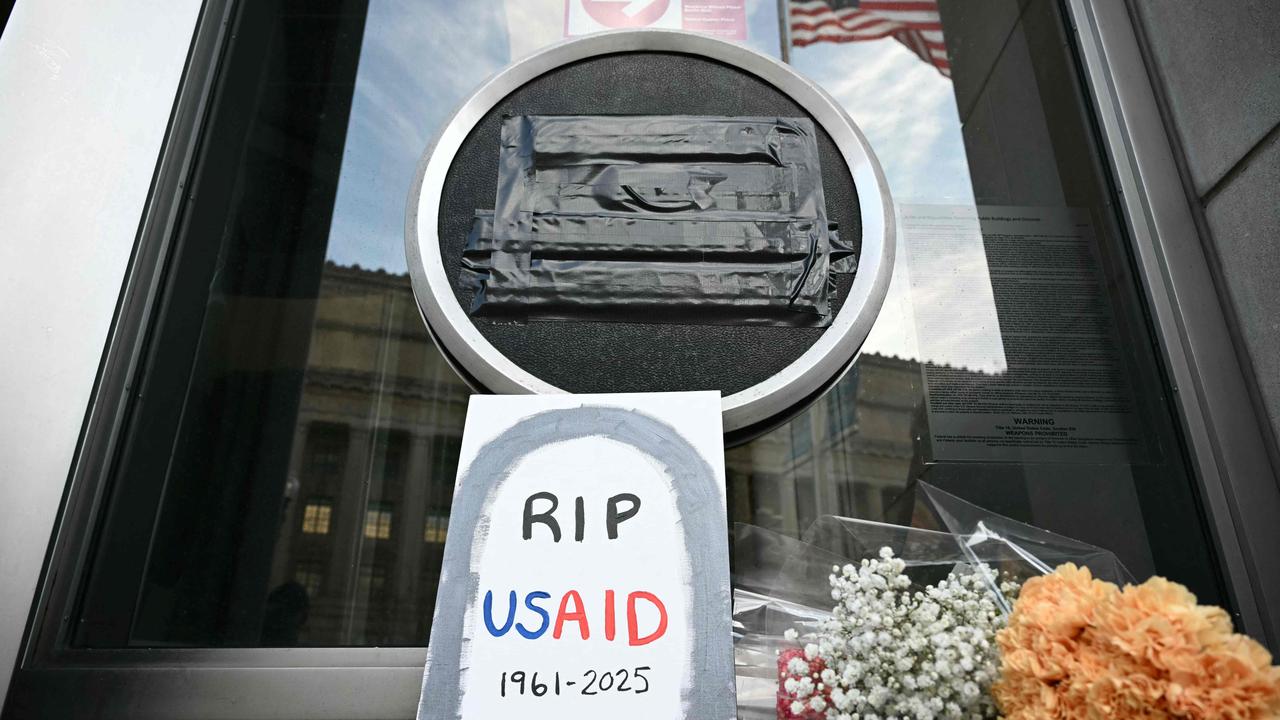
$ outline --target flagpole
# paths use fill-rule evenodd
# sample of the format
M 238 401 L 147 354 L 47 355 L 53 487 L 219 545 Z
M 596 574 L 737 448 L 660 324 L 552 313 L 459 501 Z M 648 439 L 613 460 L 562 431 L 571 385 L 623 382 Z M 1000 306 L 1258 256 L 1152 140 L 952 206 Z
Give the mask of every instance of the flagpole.
M 790 0 L 778 0 L 778 21 L 780 40 L 781 61 L 786 64 L 790 64 L 790 56 L 791 44 L 790 39 L 788 6 Z

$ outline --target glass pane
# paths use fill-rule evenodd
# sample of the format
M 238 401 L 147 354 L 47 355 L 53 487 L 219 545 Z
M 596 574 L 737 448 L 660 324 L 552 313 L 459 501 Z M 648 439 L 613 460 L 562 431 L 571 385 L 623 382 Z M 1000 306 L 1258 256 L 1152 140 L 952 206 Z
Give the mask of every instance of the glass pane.
M 898 212 L 898 260 L 888 301 L 853 370 L 790 425 L 726 454 L 735 518 L 798 536 L 821 513 L 905 523 L 919 519 L 912 483 L 924 479 L 984 507 L 1115 551 L 1139 578 L 1158 572 L 1188 584 L 1205 602 L 1225 603 L 1142 305 L 1070 48 L 1072 39 L 1057 3 L 1045 0 L 939 1 L 939 24 L 881 39 L 847 41 L 828 19 L 823 40 L 792 49 L 790 64 L 827 89 L 862 127 L 884 168 Z M 791 11 L 796 42 L 811 37 L 802 10 Z M 738 560 L 749 567 L 751 548 L 738 548 Z
M 403 255 L 405 200 L 419 156 L 451 111 L 484 77 L 564 34 L 564 0 L 327 0 L 259 0 L 241 3 L 154 329 L 73 618 L 70 644 L 87 647 L 423 645 L 429 631 L 468 389 L 433 347 L 413 302 Z M 1046 0 L 941 1 L 939 17 L 902 34 L 844 34 L 774 0 L 747 2 L 747 45 L 780 57 L 789 25 L 789 63 L 827 89 L 862 127 L 884 166 L 899 217 L 899 254 L 890 297 L 859 359 L 847 375 L 793 421 L 727 453 L 731 519 L 798 535 L 822 513 L 908 523 L 914 514 L 913 483 L 922 478 L 990 509 L 1111 549 L 1139 576 L 1157 572 L 1189 584 L 1205 602 L 1224 602 L 1129 260 L 1057 4 Z

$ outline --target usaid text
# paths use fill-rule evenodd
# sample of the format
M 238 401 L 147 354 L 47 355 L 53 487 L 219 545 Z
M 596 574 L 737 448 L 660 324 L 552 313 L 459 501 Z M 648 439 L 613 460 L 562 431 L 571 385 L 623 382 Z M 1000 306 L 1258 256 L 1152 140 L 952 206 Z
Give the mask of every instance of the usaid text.
M 535 640 L 549 633 L 554 640 L 576 637 L 586 641 L 596 632 L 607 641 L 625 642 L 631 646 L 642 646 L 658 640 L 667 632 L 668 618 L 665 604 L 657 595 L 642 588 L 605 589 L 601 597 L 585 598 L 575 589 L 557 590 L 558 599 L 545 589 L 487 588 L 484 595 L 482 610 L 484 628 L 494 637 L 516 636 L 528 640 Z M 639 497 L 631 493 L 621 493 L 608 498 L 602 510 L 589 515 L 583 496 L 574 497 L 572 510 L 562 508 L 560 498 L 553 493 L 544 491 L 530 494 L 524 502 L 522 517 L 522 537 L 524 541 L 583 542 L 589 533 L 602 533 L 607 540 L 617 540 L 625 522 L 639 514 L 642 504 Z M 657 621 L 642 628 L 638 620 L 638 609 L 647 605 L 657 612 Z M 567 522 L 562 529 L 561 516 Z

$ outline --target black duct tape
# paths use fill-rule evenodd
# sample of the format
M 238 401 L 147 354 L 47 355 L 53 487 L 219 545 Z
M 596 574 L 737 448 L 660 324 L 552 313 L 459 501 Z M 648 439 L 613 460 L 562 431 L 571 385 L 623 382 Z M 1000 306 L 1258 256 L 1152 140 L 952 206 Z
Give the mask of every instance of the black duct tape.
M 517 241 L 498 241 L 493 234 L 493 211 L 478 211 L 464 253 L 471 257 L 486 256 L 493 251 L 516 252 L 527 250 L 539 256 L 560 259 L 602 257 L 635 257 L 639 259 L 713 259 L 727 261 L 739 260 L 800 259 L 809 256 L 814 222 L 804 220 L 735 220 L 713 221 L 596 216 L 529 215 L 518 220 Z
M 769 325 L 825 328 L 830 322 L 831 272 L 853 272 L 852 249 L 842 244 L 826 215 L 815 130 L 808 118 L 675 116 L 525 116 L 508 117 L 503 121 L 495 211 L 478 211 L 462 259 L 463 282 L 474 291 L 471 315 L 528 320 L 598 320 L 653 323 Z

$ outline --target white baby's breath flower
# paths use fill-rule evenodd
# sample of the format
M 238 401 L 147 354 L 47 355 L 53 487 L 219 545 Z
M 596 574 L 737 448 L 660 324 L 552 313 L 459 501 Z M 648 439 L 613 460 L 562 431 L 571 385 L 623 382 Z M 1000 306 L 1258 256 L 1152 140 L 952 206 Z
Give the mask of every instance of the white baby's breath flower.
M 812 679 L 807 677 L 799 679 L 797 686 L 794 692 L 797 697 L 803 698 L 808 697 L 813 694 L 815 688 Z
M 905 562 L 886 547 L 875 557 L 833 568 L 829 579 L 835 607 L 831 618 L 822 624 L 817 642 L 803 648 L 806 659 L 822 659 L 825 669 L 815 674 L 804 660 L 796 658 L 790 661 L 785 689 L 795 701 L 790 704 L 794 715 L 810 711 L 824 714 L 828 720 L 876 720 L 889 717 L 905 720 L 953 720 L 997 717 L 997 711 L 989 691 L 998 669 L 993 635 L 1004 623 L 1004 616 L 992 593 L 997 584 L 996 574 L 987 567 L 963 568 L 933 585 L 912 592 Z M 1002 582 L 998 591 L 1010 596 L 1018 590 L 1017 584 Z M 785 637 L 794 641 L 798 636 L 789 630 Z

